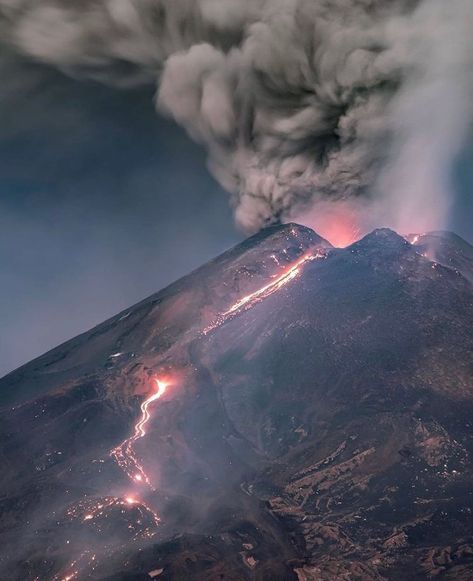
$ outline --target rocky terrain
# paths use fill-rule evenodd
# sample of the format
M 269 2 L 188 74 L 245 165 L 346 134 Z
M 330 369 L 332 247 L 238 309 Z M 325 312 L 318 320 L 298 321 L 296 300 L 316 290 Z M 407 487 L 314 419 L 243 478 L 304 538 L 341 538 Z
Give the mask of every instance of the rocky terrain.
M 345 249 L 336 249 L 307 228 L 292 224 L 269 228 L 144 301 L 21 368 L 0 380 L 0 580 L 88 580 L 192 579 L 323 580 L 473 579 L 473 248 L 453 234 L 440 232 L 402 237 L 389 230 L 377 230 Z

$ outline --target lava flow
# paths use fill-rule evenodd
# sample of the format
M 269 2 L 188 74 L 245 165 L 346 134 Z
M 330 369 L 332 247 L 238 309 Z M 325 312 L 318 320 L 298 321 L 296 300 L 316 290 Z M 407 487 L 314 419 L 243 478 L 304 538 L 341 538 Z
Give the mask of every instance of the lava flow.
M 283 271 L 282 274 L 276 276 L 271 282 L 251 293 L 243 297 L 236 302 L 226 311 L 218 315 L 217 319 L 203 330 L 203 334 L 206 335 L 224 323 L 238 314 L 245 311 L 278 291 L 301 273 L 303 265 L 307 262 L 325 258 L 327 253 L 320 249 L 313 253 L 306 253 L 293 264 Z
M 138 459 L 135 452 L 134 447 L 135 442 L 145 436 L 148 423 L 150 419 L 150 413 L 149 408 L 151 404 L 162 397 L 166 390 L 168 383 L 155 378 L 156 389 L 141 405 L 141 417 L 135 426 L 133 435 L 111 450 L 110 455 L 113 456 L 118 464 L 131 480 L 140 483 L 144 482 L 151 488 L 153 488 L 150 480 L 142 465 Z

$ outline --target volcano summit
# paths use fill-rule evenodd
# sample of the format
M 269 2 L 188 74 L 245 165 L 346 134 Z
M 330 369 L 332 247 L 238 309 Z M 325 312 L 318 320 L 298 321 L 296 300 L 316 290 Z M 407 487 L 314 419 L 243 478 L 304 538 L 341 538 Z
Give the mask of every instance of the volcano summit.
M 0 579 L 16 580 L 277 579 L 314 580 L 473 579 L 473 286 L 473 247 L 450 233 L 437 232 L 403 238 L 389 230 L 377 230 L 345 249 L 336 249 L 309 229 L 291 224 L 268 228 L 160 292 L 84 334 L 60 346 L 0 380 L 0 452 L 3 468 L 0 478 Z

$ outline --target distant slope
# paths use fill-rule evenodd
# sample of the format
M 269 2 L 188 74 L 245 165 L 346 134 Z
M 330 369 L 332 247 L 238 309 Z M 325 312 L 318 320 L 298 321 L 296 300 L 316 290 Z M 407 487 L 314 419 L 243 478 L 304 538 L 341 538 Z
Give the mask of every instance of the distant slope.
M 22 401 L 68 382 L 71 377 L 75 379 L 116 363 L 112 355 L 124 351 L 128 356 L 144 342 L 159 332 L 152 350 L 164 350 L 183 333 L 194 331 L 198 332 L 237 297 L 256 288 L 311 247 L 330 247 L 329 243 L 307 228 L 298 225 L 288 224 L 268 228 L 257 234 L 162 290 L 108 320 L 89 331 L 59 346 L 0 379 L 0 405 Z

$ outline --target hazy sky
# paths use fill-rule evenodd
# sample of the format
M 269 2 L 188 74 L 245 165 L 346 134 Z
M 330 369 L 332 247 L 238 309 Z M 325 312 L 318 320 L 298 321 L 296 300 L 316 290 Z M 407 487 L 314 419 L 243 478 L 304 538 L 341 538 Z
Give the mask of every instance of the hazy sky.
M 156 115 L 152 103 L 153 88 L 125 91 L 67 79 L 58 73 L 45 72 L 34 65 L 20 71 L 0 96 L 0 320 L 0 376 L 154 292 L 237 242 L 243 235 L 234 229 L 228 197 L 207 173 L 204 154 L 180 129 Z M 473 163 L 473 148 L 469 148 L 459 161 L 456 176 L 458 199 L 453 212 L 453 229 L 471 241 L 473 237 Z
M 0 137 L 0 345 L 0 376 L 14 368 L 156 291 L 237 242 L 242 237 L 234 228 L 228 197 L 207 173 L 204 153 L 180 129 L 155 115 L 152 103 L 153 90 L 123 91 L 67 80 L 56 74 L 47 74 L 45 78 L 0 101 L 2 122 Z

